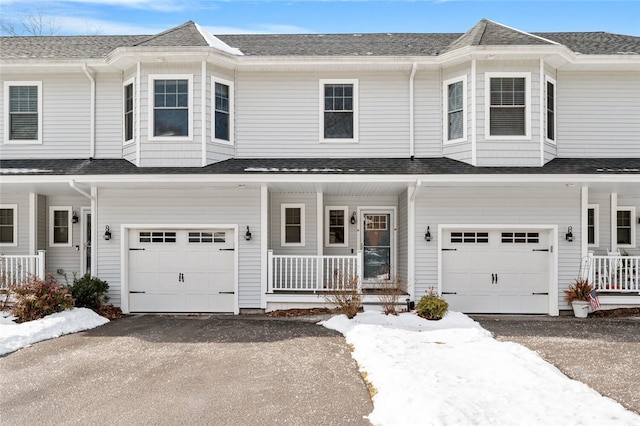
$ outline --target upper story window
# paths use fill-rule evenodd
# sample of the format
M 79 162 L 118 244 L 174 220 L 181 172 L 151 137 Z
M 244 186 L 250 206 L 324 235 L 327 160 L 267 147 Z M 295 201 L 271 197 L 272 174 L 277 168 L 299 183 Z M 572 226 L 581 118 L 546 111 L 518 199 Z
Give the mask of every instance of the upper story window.
M 281 204 L 281 246 L 305 246 L 305 208 L 304 204 Z
M 50 209 L 49 234 L 49 246 L 66 246 L 68 247 L 72 245 L 72 207 L 66 207 L 51 206 Z
M 328 142 L 358 142 L 358 80 L 320 80 L 321 120 L 321 141 Z
M 233 140 L 233 83 L 229 81 L 212 78 L 212 86 L 214 91 L 213 96 L 214 101 L 213 114 L 214 129 L 213 134 L 214 140 L 221 143 L 232 144 Z
M 555 143 L 556 137 L 556 92 L 555 94 L 556 85 L 555 81 L 547 76 L 546 83 L 546 137 L 547 141 Z
M 466 78 L 459 78 L 444 81 L 444 96 L 445 116 L 446 116 L 444 132 L 445 138 L 444 143 L 452 143 L 462 141 L 466 139 L 466 120 L 465 115 L 466 93 Z
M 17 205 L 8 205 L 4 204 L 0 206 L 0 245 L 5 246 L 17 246 Z
M 616 224 L 617 245 L 625 247 L 635 247 L 635 235 L 636 231 L 635 224 L 635 207 L 618 207 L 617 211 Z
M 123 119 L 124 139 L 125 143 L 128 142 L 133 141 L 134 137 L 134 86 L 133 82 L 124 85 L 124 115 Z
M 192 77 L 188 75 L 150 75 L 150 84 L 153 94 L 153 108 L 149 110 L 151 115 L 150 124 L 150 139 L 191 140 L 192 116 Z
M 486 120 L 488 124 L 486 128 L 486 139 L 521 139 L 529 137 L 530 86 L 529 82 L 530 78 L 528 73 L 486 73 Z
M 599 244 L 599 205 L 588 205 L 587 214 L 587 229 L 588 245 L 597 247 Z
M 5 116 L 5 139 L 6 143 L 13 143 L 30 144 L 42 142 L 42 82 L 15 82 L 7 81 L 5 84 L 5 110 L 7 113 Z
M 348 206 L 341 207 L 325 206 L 325 218 L 326 222 L 325 233 L 325 246 L 330 247 L 348 247 Z

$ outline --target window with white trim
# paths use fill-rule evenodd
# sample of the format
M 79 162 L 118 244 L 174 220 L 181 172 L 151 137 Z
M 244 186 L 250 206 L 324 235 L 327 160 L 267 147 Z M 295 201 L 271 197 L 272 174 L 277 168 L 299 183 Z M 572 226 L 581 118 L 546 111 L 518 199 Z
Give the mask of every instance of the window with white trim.
M 17 205 L 15 204 L 2 204 L 0 207 L 0 246 L 17 246 Z
M 486 128 L 485 133 L 487 139 L 521 139 L 528 138 L 530 134 L 530 73 L 486 73 Z
M 234 108 L 233 97 L 233 93 L 234 89 L 233 82 L 212 77 L 213 97 L 214 101 L 213 108 L 213 129 L 212 133 L 214 141 L 226 144 L 233 144 L 233 112 Z
M 149 129 L 150 139 L 161 140 L 190 140 L 192 136 L 192 113 L 193 109 L 192 100 L 192 75 L 150 75 L 149 80 L 152 96 L 152 102 L 153 108 L 149 108 Z
M 320 140 L 326 142 L 358 142 L 358 80 L 320 80 L 320 91 L 321 131 Z
M 281 246 L 305 246 L 305 204 L 281 204 Z
M 587 231 L 588 245 L 590 246 L 599 247 L 599 205 L 595 204 L 589 204 L 587 211 Z
M 622 207 L 618 206 L 616 214 L 616 231 L 617 245 L 621 247 L 635 247 L 636 244 L 635 239 L 636 230 L 635 217 L 635 206 L 631 207 Z
M 547 76 L 546 81 L 546 140 L 554 144 L 556 140 L 556 81 Z
M 325 206 L 325 246 L 330 247 L 348 247 L 348 224 L 349 222 L 348 207 L 344 206 Z
M 466 118 L 465 114 L 466 96 L 466 78 L 456 78 L 444 82 L 443 94 L 446 120 L 445 119 L 444 138 L 445 144 L 458 142 L 466 139 Z
M 5 84 L 5 120 L 4 124 L 5 128 L 5 142 L 19 144 L 37 144 L 42 142 L 42 81 L 6 81 Z
M 123 108 L 124 113 L 123 118 L 123 138 L 125 143 L 133 141 L 134 137 L 134 85 L 132 81 L 125 84 L 123 90 L 124 103 Z
M 68 206 L 51 206 L 50 209 L 49 232 L 49 246 L 61 246 L 70 247 L 72 244 L 72 207 Z

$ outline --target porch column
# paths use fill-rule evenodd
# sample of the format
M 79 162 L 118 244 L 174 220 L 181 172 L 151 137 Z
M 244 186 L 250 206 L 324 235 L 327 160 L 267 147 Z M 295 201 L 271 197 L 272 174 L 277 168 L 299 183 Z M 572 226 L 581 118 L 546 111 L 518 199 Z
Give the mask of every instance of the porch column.
M 270 237 L 268 233 L 268 188 L 266 185 L 262 185 L 260 189 L 260 263 L 261 289 L 261 308 L 266 310 L 266 294 L 269 290 L 268 280 L 269 272 L 268 246 L 268 241 Z
M 91 209 L 91 259 L 90 272 L 91 276 L 98 277 L 98 246 L 99 242 L 98 231 L 98 190 L 96 186 L 91 186 L 91 193 L 90 203 Z
M 317 249 L 316 254 L 319 256 L 323 254 L 323 248 L 324 244 L 323 240 L 324 234 L 324 230 L 323 219 L 324 211 L 323 192 L 317 192 L 316 199 L 316 206 L 317 210 L 316 214 L 317 228 Z
M 29 195 L 29 220 L 28 224 L 29 228 L 29 255 L 37 254 L 37 231 L 38 227 L 37 216 L 37 194 L 32 192 Z
M 589 190 L 588 186 L 582 186 L 581 189 L 581 259 L 584 259 L 588 254 L 588 206 Z
M 611 216 L 610 233 L 610 241 L 611 239 L 610 247 L 611 245 L 610 251 L 615 253 L 618 249 L 617 238 L 617 203 L 618 205 L 617 197 L 617 193 L 611 193 L 611 200 L 610 205 L 611 211 L 610 218 Z

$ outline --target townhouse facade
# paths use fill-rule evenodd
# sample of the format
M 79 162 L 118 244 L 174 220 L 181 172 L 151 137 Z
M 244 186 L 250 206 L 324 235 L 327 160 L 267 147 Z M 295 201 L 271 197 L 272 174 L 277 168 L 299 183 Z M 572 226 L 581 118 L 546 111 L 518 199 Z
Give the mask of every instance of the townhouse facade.
M 603 33 L 528 33 L 484 19 L 464 34 L 212 35 L 192 21 L 154 36 L 0 37 L 0 76 L 3 86 L 0 159 L 0 250 L 6 280 L 20 272 L 45 269 L 59 279 L 88 272 L 109 282 L 111 301 L 127 312 L 249 312 L 323 305 L 327 292 L 354 276 L 372 304 L 383 282 L 397 282 L 410 302 L 432 289 L 442 294 L 454 310 L 471 313 L 519 313 L 556 315 L 569 308 L 561 292 L 578 277 L 588 277 L 598 288 L 603 306 L 640 306 L 640 248 L 640 37 Z

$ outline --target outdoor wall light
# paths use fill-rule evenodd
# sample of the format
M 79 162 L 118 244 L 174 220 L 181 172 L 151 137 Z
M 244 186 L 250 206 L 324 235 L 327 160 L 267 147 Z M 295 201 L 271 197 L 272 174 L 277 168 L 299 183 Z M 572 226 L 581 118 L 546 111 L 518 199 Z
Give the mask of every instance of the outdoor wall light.
M 431 242 L 432 238 L 430 231 L 430 228 L 428 225 L 425 235 L 425 241 L 429 242 L 430 240 Z
M 572 228 L 573 227 L 569 226 L 567 232 L 565 236 L 565 238 L 568 242 L 572 242 L 574 238 L 572 232 Z
M 110 240 L 112 235 L 110 231 L 110 229 L 108 225 L 106 225 L 105 228 L 104 239 L 108 241 L 109 240 Z
M 250 241 L 252 238 L 252 234 L 251 234 L 249 226 L 247 226 L 247 230 L 245 234 L 245 240 Z
M 79 222 L 79 218 L 77 213 L 78 212 L 74 211 L 72 213 L 72 224 L 73 222 L 75 224 Z
M 353 212 L 350 219 L 350 223 L 353 225 L 355 225 L 357 221 L 356 214 L 356 212 Z

